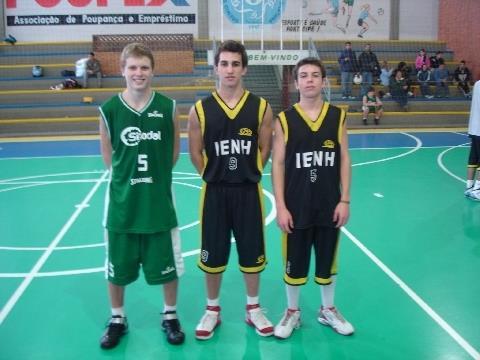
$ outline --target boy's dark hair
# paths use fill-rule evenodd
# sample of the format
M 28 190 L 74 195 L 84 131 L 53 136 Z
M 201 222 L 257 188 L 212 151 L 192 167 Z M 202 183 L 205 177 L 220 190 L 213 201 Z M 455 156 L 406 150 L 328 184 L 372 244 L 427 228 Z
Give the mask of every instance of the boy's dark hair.
M 220 55 L 223 52 L 228 52 L 237 53 L 241 55 L 242 62 L 242 66 L 243 68 L 247 67 L 248 63 L 248 57 L 244 45 L 236 41 L 232 40 L 227 40 L 222 43 L 218 48 L 214 57 L 214 62 L 215 66 L 218 66 Z
M 313 65 L 319 67 L 321 71 L 321 75 L 322 79 L 326 77 L 326 71 L 324 66 L 321 61 L 317 58 L 313 57 L 306 57 L 308 58 L 304 58 L 297 62 L 297 63 L 293 69 L 292 73 L 295 80 L 298 80 L 298 72 L 301 66 L 308 65 Z
M 368 87 L 367 92 L 375 92 L 375 88 L 373 86 L 369 86 L 371 87 Z
M 95 56 L 94 52 L 92 52 L 88 53 L 92 56 Z

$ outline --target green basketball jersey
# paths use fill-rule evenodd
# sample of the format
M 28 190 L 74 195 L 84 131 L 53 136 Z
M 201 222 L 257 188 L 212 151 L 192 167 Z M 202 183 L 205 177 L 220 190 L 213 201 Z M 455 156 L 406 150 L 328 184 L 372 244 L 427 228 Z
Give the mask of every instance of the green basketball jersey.
M 108 230 L 124 233 L 151 233 L 169 230 L 178 225 L 172 195 L 172 179 L 174 136 L 174 127 L 175 101 L 154 91 L 151 98 L 143 110 L 139 111 L 132 108 L 125 102 L 120 94 L 111 98 L 100 107 L 101 115 L 108 131 L 113 150 L 112 157 L 112 166 L 106 198 L 106 210 L 104 224 Z

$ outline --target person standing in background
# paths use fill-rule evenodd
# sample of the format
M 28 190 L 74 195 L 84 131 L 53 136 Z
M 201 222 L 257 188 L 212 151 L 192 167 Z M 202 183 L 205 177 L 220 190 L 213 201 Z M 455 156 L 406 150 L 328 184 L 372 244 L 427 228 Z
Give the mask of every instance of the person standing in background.
M 338 61 L 340 65 L 342 94 L 342 99 L 356 99 L 352 94 L 353 74 L 358 71 L 357 68 L 357 61 L 355 53 L 352 49 L 352 45 L 350 41 L 345 42 L 345 47 L 340 54 Z
M 376 55 L 371 49 L 371 44 L 366 44 L 364 50 L 360 55 L 358 59 L 359 67 L 361 72 L 362 78 L 361 93 L 359 94 L 363 97 L 367 93 L 368 89 L 372 86 L 373 82 L 373 77 L 380 75 L 380 66 Z
M 467 198 L 477 201 L 480 201 L 480 80 L 475 83 L 473 90 L 468 130 L 468 134 L 471 139 L 471 143 L 469 157 L 467 167 L 467 174 L 466 189 L 464 193 Z

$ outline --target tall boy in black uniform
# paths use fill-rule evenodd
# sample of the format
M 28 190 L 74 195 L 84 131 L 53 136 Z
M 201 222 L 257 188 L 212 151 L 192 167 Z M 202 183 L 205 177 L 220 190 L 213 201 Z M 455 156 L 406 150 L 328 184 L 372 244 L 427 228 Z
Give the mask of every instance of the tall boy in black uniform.
M 346 225 L 349 215 L 351 166 L 345 120 L 345 111 L 323 101 L 321 92 L 324 84 L 325 68 L 317 58 L 307 58 L 299 61 L 294 69 L 294 79 L 300 94 L 300 101 L 284 112 L 280 113 L 274 127 L 274 135 L 272 172 L 277 214 L 277 221 L 282 232 L 285 266 L 284 280 L 286 284 L 288 307 L 283 317 L 275 329 L 275 336 L 284 339 L 289 337 L 294 329 L 300 327 L 300 316 L 299 303 L 300 285 L 304 285 L 307 281 L 311 249 L 313 245 L 315 256 L 315 282 L 321 286 L 322 304 L 318 316 L 319 323 L 330 326 L 341 335 L 351 335 L 354 330 L 351 324 L 346 321 L 334 305 L 336 262 L 340 226 Z
M 220 324 L 220 311 L 219 296 L 222 274 L 226 268 L 229 256 L 232 231 L 235 237 L 240 269 L 244 274 L 247 293 L 246 322 L 255 328 L 257 333 L 262 336 L 269 336 L 273 334 L 273 325 L 268 321 L 259 305 L 259 274 L 266 265 L 263 223 L 264 219 L 263 212 L 262 192 L 260 182 L 262 170 L 270 154 L 272 129 L 272 112 L 267 102 L 244 89 L 242 83 L 242 78 L 246 73 L 248 60 L 244 46 L 236 41 L 226 41 L 219 48 L 215 56 L 215 70 L 219 79 L 218 89 L 210 96 L 197 102 L 189 113 L 189 148 L 192 162 L 204 180 L 201 198 L 201 253 L 198 265 L 206 274 L 207 299 L 207 309 L 196 328 L 196 339 L 204 340 L 212 337 L 216 326 Z

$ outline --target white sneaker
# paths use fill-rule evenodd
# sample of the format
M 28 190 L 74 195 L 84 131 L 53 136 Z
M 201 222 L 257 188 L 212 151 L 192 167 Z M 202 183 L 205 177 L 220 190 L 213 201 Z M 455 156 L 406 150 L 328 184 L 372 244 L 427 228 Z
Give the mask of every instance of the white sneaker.
M 474 187 L 472 186 L 468 188 L 467 188 L 464 193 L 465 196 L 468 197 L 469 197 L 471 192 L 472 192 Z
M 480 201 L 480 188 L 473 189 L 473 187 L 465 191 L 465 196 L 470 199 L 476 201 Z
M 344 335 L 349 335 L 353 334 L 354 330 L 353 326 L 347 321 L 345 319 L 338 310 L 334 307 L 326 308 L 322 307 L 319 311 L 319 315 L 317 319 L 321 324 L 330 326 L 338 333 Z
M 205 340 L 209 339 L 213 336 L 215 328 L 221 323 L 220 314 L 220 306 L 207 306 L 207 309 L 196 328 L 195 333 L 196 338 L 200 340 Z
M 294 329 L 298 329 L 301 325 L 300 318 L 300 310 L 287 309 L 284 315 L 280 321 L 275 328 L 274 333 L 275 337 L 282 339 L 287 339 L 292 333 Z
M 272 324 L 266 317 L 264 313 L 259 304 L 252 305 L 247 305 L 246 310 L 246 323 L 256 328 L 256 333 L 264 337 L 273 335 L 274 331 L 274 328 Z

